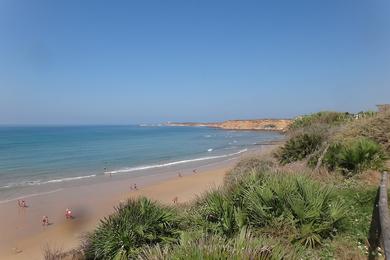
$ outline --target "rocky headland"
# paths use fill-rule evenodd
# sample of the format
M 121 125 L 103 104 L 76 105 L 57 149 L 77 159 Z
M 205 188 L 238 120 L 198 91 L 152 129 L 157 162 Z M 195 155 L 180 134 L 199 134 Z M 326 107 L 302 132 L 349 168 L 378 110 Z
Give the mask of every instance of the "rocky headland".
M 197 123 L 199 122 L 171 122 L 164 124 L 170 126 L 187 126 L 208 127 L 219 128 L 229 130 L 254 130 L 275 131 L 279 131 L 283 132 L 287 130 L 288 126 L 294 121 L 290 119 L 254 119 L 252 120 L 229 120 L 221 122 Z

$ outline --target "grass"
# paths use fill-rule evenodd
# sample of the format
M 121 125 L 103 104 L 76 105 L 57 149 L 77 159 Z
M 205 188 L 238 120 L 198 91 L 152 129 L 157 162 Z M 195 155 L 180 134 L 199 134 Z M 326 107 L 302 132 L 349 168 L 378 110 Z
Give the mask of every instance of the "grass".
M 82 250 L 76 249 L 75 249 L 68 251 L 64 251 L 62 248 L 58 247 L 50 246 L 47 244 L 43 249 L 43 259 L 48 260 L 81 260 L 85 258 L 84 254 L 83 254 Z
M 297 118 L 293 123 L 290 129 L 290 137 L 282 147 L 274 154 L 281 164 L 286 164 L 298 161 L 306 161 L 309 166 L 318 168 L 321 164 L 325 165 L 330 171 L 336 171 L 340 172 L 347 177 L 363 172 L 368 169 L 377 170 L 383 169 L 384 162 L 390 153 L 390 113 L 361 112 L 356 115 L 346 113 L 326 112 L 321 112 Z
M 226 176 L 225 177 L 225 184 L 229 185 L 235 183 L 248 173 L 252 171 L 267 170 L 269 170 L 277 166 L 275 162 L 271 158 L 267 158 L 249 157 L 250 158 L 245 158 L 239 161 L 234 168 L 227 172 Z
M 378 113 L 374 116 L 362 118 L 361 120 L 355 120 L 349 124 L 348 124 L 338 133 L 337 138 L 339 140 L 355 138 L 363 137 L 374 141 L 382 146 L 384 150 L 389 154 L 390 152 L 390 111 L 384 113 Z
M 289 131 L 293 131 L 299 129 L 312 127 L 314 125 L 323 125 L 332 126 L 339 125 L 346 122 L 353 120 L 353 114 L 351 114 L 347 112 L 342 112 L 322 111 L 324 112 L 313 113 L 315 114 L 306 115 L 296 118 L 289 128 Z
M 141 259 L 153 259 L 157 260 L 166 259 L 214 259 L 225 260 L 230 259 L 235 260 L 248 259 L 302 259 L 303 254 L 302 250 L 288 248 L 288 250 L 281 245 L 274 241 L 257 236 L 252 234 L 249 230 L 243 229 L 237 236 L 231 239 L 227 239 L 221 236 L 215 235 L 206 235 L 200 236 L 195 234 L 189 233 L 184 234 L 179 245 L 174 247 L 164 247 L 158 246 L 145 248 L 140 258 Z

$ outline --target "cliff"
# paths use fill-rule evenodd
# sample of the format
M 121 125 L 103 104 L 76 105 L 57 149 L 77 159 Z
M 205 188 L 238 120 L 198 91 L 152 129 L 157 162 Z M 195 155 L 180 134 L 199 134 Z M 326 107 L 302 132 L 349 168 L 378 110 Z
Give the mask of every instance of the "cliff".
M 168 123 L 165 125 L 174 126 L 192 126 L 211 127 L 224 129 L 231 130 L 256 130 L 279 131 L 286 131 L 288 126 L 293 122 L 289 119 L 256 119 L 254 120 L 228 120 L 223 122 L 203 123 L 188 122 L 184 123 Z

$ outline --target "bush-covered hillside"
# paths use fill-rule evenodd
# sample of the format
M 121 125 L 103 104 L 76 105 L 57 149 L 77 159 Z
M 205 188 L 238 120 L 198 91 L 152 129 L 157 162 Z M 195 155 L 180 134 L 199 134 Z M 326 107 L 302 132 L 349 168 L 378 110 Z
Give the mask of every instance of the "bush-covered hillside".
M 383 170 L 385 161 L 390 153 L 390 113 L 384 113 L 362 112 L 356 115 L 347 113 L 329 112 L 320 112 L 315 114 L 301 117 L 296 119 L 291 126 L 288 134 L 290 138 L 286 142 L 275 154 L 281 164 L 285 164 L 297 161 L 306 161 L 308 165 L 314 168 L 325 166 L 328 170 L 341 172 L 346 176 L 352 176 L 363 172 L 370 169 L 375 170 Z
M 256 157 L 242 160 L 226 176 L 224 186 L 206 192 L 191 204 L 172 207 L 168 207 L 144 198 L 129 201 L 119 206 L 114 214 L 104 219 L 96 229 L 87 236 L 80 251 L 83 259 L 249 259 L 366 259 L 369 253 L 373 257 L 380 256 L 382 251 L 376 247 L 370 248 L 369 237 L 377 187 L 363 182 L 361 178 L 369 171 L 384 169 L 389 152 L 390 114 L 362 113 L 356 116 L 348 113 L 322 112 L 299 118 L 292 124 L 287 141 L 274 152 L 275 157 L 267 158 Z M 293 167 L 296 161 L 305 162 L 297 167 Z

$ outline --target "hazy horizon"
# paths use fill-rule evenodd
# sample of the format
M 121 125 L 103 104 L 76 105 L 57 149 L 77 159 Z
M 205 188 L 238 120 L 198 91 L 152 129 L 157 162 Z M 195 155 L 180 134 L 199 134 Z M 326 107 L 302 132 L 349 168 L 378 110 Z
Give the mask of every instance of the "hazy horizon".
M 371 1 L 266 1 L 158 1 L 139 2 L 119 1 L 112 3 L 101 1 L 25 1 L 5 0 L 0 3 L 0 125 L 126 125 L 130 124 L 192 121 L 197 122 L 209 122 L 233 119 L 288 118 L 323 110 L 356 112 L 376 109 L 376 104 L 390 102 L 390 2 L 385 0 Z

